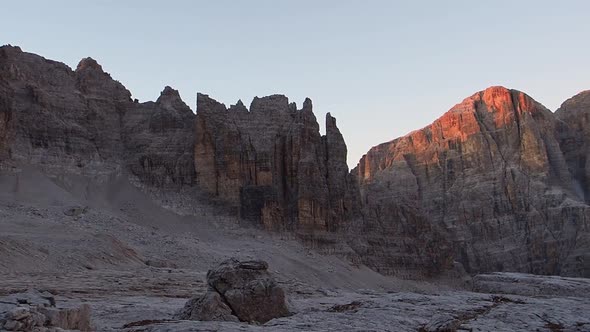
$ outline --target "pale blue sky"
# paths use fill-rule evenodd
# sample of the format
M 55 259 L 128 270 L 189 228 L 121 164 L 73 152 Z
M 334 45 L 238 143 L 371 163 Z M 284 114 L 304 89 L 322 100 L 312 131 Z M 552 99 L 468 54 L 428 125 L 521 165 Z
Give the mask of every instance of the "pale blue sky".
M 253 97 L 277 93 L 285 94 L 300 106 L 306 96 L 312 98 L 316 115 L 322 127 L 326 111 L 335 116 L 349 148 L 349 166 L 354 167 L 361 156 L 371 147 L 427 125 L 464 98 L 491 85 L 502 85 L 526 92 L 553 111 L 561 102 L 582 90 L 590 89 L 590 1 L 578 1 L 279 1 L 122 1 L 37 1 L 1 1 L 0 44 L 19 45 L 26 51 L 64 62 L 74 68 L 81 57 L 92 56 L 116 79 L 120 81 L 141 101 L 155 100 L 165 85 L 179 89 L 182 97 L 195 110 L 196 92 L 206 93 L 229 106 L 241 98 L 248 105 Z

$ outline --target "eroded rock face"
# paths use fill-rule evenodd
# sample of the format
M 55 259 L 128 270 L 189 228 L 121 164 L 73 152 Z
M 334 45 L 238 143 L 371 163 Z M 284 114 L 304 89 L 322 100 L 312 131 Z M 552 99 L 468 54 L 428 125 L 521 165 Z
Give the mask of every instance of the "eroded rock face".
M 177 186 L 194 183 L 194 169 L 192 156 L 194 120 L 194 114 L 180 99 L 177 91 L 166 86 L 157 102 L 137 103 L 132 101 L 130 92 L 120 83 L 112 79 L 93 58 L 82 59 L 74 72 L 64 64 L 21 51 L 19 47 L 3 46 L 0 50 L 0 162 L 37 165 L 49 172 L 63 172 L 90 175 L 104 175 L 123 170 L 129 171 L 145 183 L 158 186 L 170 185 Z
M 289 316 L 289 311 L 287 307 L 285 293 L 278 285 L 268 270 L 268 264 L 264 261 L 239 261 L 235 259 L 229 259 L 207 273 L 207 282 L 210 289 L 202 296 L 189 300 L 183 309 L 177 314 L 176 318 L 183 319 L 209 321 L 213 320 L 226 321 L 244 321 L 252 323 L 264 323 L 275 318 Z
M 319 126 L 313 113 L 311 101 L 307 98 L 300 110 L 284 96 L 276 95 L 253 99 L 249 111 L 240 101 L 228 109 L 222 104 L 203 94 L 197 96 L 197 110 L 195 150 L 195 164 L 198 184 L 211 194 L 238 208 L 242 219 L 252 224 L 261 225 L 270 230 L 331 231 L 345 228 L 351 217 L 355 205 L 353 183 L 346 164 L 346 146 L 333 118 L 328 113 L 326 121 L 327 135 L 320 136 Z
M 360 262 L 380 273 L 407 279 L 420 279 L 426 277 L 435 277 L 445 270 L 451 269 L 453 262 L 453 253 L 448 234 L 440 227 L 432 222 L 414 205 L 402 204 L 395 198 L 385 195 L 379 197 L 365 196 L 363 203 L 363 218 L 355 221 L 350 236 L 350 245 L 358 256 Z
M 574 180 L 574 188 L 577 194 L 582 197 L 588 203 L 590 200 L 590 163 L 588 160 L 590 149 L 590 91 L 584 91 L 565 101 L 555 113 L 556 118 L 559 120 L 556 134 L 558 138 L 567 163 Z
M 32 164 L 49 173 L 72 173 L 95 177 L 128 172 L 137 185 L 161 188 L 197 187 L 240 213 L 242 223 L 277 231 L 295 232 L 300 240 L 326 252 L 342 255 L 384 273 L 402 277 L 433 276 L 460 261 L 468 272 L 513 271 L 590 277 L 589 194 L 590 168 L 588 164 L 590 93 L 584 92 L 565 102 L 555 115 L 521 92 L 495 86 L 469 97 L 426 128 L 371 149 L 351 174 L 347 171 L 345 142 L 331 114 L 326 115 L 326 135 L 322 136 L 309 99 L 299 109 L 282 94 L 254 99 L 249 109 L 240 101 L 228 108 L 208 96 L 198 94 L 196 117 L 173 88 L 166 87 L 156 102 L 139 103 L 92 58 L 83 59 L 75 69 L 10 46 L 0 47 L 0 165 L 2 169 Z
M 129 108 L 123 117 L 122 128 L 125 146 L 127 153 L 124 157 L 125 166 L 143 183 L 159 187 L 169 187 L 192 186 L 195 181 L 195 174 L 193 158 L 194 114 L 188 106 L 181 99 L 178 91 L 166 86 L 156 102 L 136 103 Z
M 388 199 L 403 206 L 415 206 L 430 226 L 442 229 L 442 235 L 451 241 L 455 259 L 461 262 L 468 272 L 487 271 L 517 271 L 545 274 L 590 275 L 587 256 L 590 248 L 588 229 L 588 209 L 577 194 L 558 140 L 554 134 L 559 129 L 553 113 L 523 93 L 499 87 L 492 87 L 467 98 L 429 126 L 403 137 L 373 148 L 361 160 L 354 172 L 358 177 L 365 206 L 369 211 L 378 210 L 391 205 Z M 393 216 L 386 223 L 400 224 L 400 218 Z

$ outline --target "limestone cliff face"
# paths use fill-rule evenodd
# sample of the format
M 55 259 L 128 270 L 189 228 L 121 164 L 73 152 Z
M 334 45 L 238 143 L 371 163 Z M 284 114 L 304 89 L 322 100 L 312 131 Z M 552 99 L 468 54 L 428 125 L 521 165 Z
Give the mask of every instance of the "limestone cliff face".
M 319 126 L 313 113 L 311 100 L 306 99 L 302 109 L 298 109 L 285 96 L 277 95 L 254 99 L 248 110 L 241 101 L 227 109 L 224 105 L 200 93 L 197 97 L 197 108 L 195 146 L 194 158 L 198 185 L 216 197 L 239 208 L 242 220 L 255 225 L 261 225 L 270 230 L 294 230 L 302 232 L 343 230 L 353 214 L 355 205 L 353 185 L 346 162 L 346 146 L 333 118 L 328 114 L 326 120 L 327 133 L 322 137 L 319 132 Z
M 401 204 L 389 195 L 367 198 L 361 203 L 359 188 L 346 163 L 346 145 L 333 117 L 326 114 L 326 135 L 321 137 L 310 99 L 304 102 L 302 109 L 298 109 L 283 96 L 277 95 L 254 99 L 249 110 L 240 102 L 227 108 L 222 104 L 205 95 L 199 94 L 197 98 L 195 161 L 197 184 L 214 196 L 239 209 L 242 222 L 262 226 L 269 230 L 295 232 L 301 240 L 317 248 L 349 257 L 382 273 L 411 278 L 434 276 L 451 267 L 453 261 L 450 242 L 443 229 L 430 223 L 420 210 L 407 204 Z
M 406 277 L 434 276 L 450 268 L 456 259 L 469 271 L 515 271 L 590 277 L 590 210 L 589 205 L 590 93 L 585 92 L 565 102 L 555 115 L 522 92 L 493 87 L 469 97 L 427 127 L 371 149 L 350 174 L 346 162 L 347 147 L 332 115 L 326 115 L 326 134 L 322 136 L 309 99 L 299 109 L 282 94 L 254 99 L 248 110 L 241 101 L 229 108 L 203 94 L 197 96 L 197 116 L 181 99 L 177 91 L 167 86 L 155 102 L 138 103 L 124 86 L 111 78 L 95 60 L 86 58 L 74 69 L 8 45 L 0 48 L 0 172 L 32 163 L 50 174 L 73 173 L 100 178 L 115 173 L 127 173 L 136 185 L 190 192 L 202 199 L 202 192 L 239 212 L 242 223 L 273 230 L 293 232 L 303 241 L 326 252 L 341 254 L 383 273 Z
M 126 167 L 130 172 L 138 177 L 141 182 L 157 187 L 175 188 L 194 185 L 195 177 L 193 154 L 194 120 L 195 116 L 191 109 L 182 101 L 178 92 L 167 85 L 156 102 L 136 103 L 128 108 L 122 120 L 122 132 L 126 154 L 123 159 Z
M 584 91 L 564 102 L 561 106 L 555 113 L 558 123 L 556 134 L 558 138 L 567 163 L 574 180 L 574 188 L 580 197 L 584 199 L 586 203 L 590 202 L 590 160 L 587 158 L 590 157 L 590 91 Z
M 555 134 L 560 130 L 554 115 L 544 107 L 523 93 L 499 87 L 492 87 L 467 98 L 429 126 L 403 137 L 371 149 L 361 160 L 354 172 L 358 178 L 366 208 L 389 206 L 388 199 L 404 206 L 416 207 L 432 227 L 439 227 L 452 244 L 455 259 L 461 262 L 468 271 L 519 271 L 545 274 L 590 275 L 589 254 L 589 210 L 576 192 L 567 164 Z M 388 223 L 400 224 L 400 218 L 389 218 Z
M 65 172 L 97 176 L 106 175 L 116 171 L 129 171 L 146 183 L 157 185 L 180 185 L 194 182 L 194 168 L 192 159 L 194 114 L 180 99 L 176 91 L 166 88 L 156 103 L 134 103 L 131 99 L 131 94 L 123 85 L 111 78 L 94 59 L 88 58 L 81 60 L 75 72 L 62 63 L 48 60 L 36 55 L 24 52 L 19 47 L 3 46 L 0 50 L 0 159 L 5 165 L 16 164 L 34 164 L 50 172 Z

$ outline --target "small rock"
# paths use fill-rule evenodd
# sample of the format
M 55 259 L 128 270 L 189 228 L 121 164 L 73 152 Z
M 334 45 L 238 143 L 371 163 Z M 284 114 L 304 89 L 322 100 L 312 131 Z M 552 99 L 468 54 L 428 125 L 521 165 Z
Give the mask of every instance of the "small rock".
M 328 311 L 333 312 L 340 312 L 355 311 L 360 307 L 362 306 L 362 302 L 358 301 L 354 301 L 352 302 L 347 304 L 337 305 L 332 306 Z
M 18 307 L 8 312 L 7 318 L 12 320 L 16 320 L 16 321 L 24 319 L 30 316 L 31 315 L 29 309 L 24 307 Z
M 88 208 L 88 207 L 75 206 L 73 207 L 68 208 L 63 212 L 65 216 L 77 217 L 87 212 Z
M 22 325 L 20 322 L 14 320 L 10 320 L 5 323 L 3 328 L 9 331 L 17 331 L 21 329 Z
M 458 329 L 461 324 L 461 321 L 453 316 L 448 314 L 442 314 L 433 316 L 431 320 L 419 331 L 424 332 L 454 332 Z
M 239 322 L 239 320 L 232 312 L 231 308 L 225 303 L 223 301 L 218 293 L 214 291 L 208 291 L 202 296 L 193 298 L 186 303 L 184 308 L 180 312 L 175 315 L 175 318 L 188 320 L 211 321 L 230 321 Z

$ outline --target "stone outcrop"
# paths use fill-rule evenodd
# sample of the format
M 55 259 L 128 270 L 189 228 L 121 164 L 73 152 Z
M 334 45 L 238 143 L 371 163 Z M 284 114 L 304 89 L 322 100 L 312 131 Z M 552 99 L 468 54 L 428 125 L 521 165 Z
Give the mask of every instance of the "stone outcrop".
M 185 305 L 175 316 L 175 318 L 183 320 L 208 321 L 222 321 L 239 322 L 239 319 L 232 313 L 232 309 L 223 300 L 220 294 L 214 291 L 207 291 L 204 295 L 195 297 L 189 300 Z
M 303 232 L 318 231 L 333 231 L 344 229 L 353 215 L 355 205 L 353 180 L 349 175 L 346 160 L 346 146 L 333 118 L 328 114 L 326 118 L 326 136 L 320 136 L 319 126 L 313 113 L 311 100 L 307 99 L 300 110 L 283 95 L 275 95 L 254 99 L 249 110 L 240 101 L 228 109 L 222 104 L 201 93 L 197 97 L 197 111 L 195 149 L 195 164 L 198 185 L 214 196 L 239 209 L 242 220 L 255 225 L 261 225 L 270 230 L 286 230 Z
M 574 180 L 574 189 L 578 195 L 583 198 L 586 203 L 590 202 L 590 162 L 588 159 L 590 152 L 590 91 L 585 91 L 565 101 L 555 113 L 556 118 L 558 119 L 556 135 L 559 139 L 561 148 L 570 171 Z
M 364 156 L 354 171 L 361 187 L 361 195 L 368 211 L 390 207 L 392 202 L 417 209 L 429 226 L 441 229 L 441 234 L 451 242 L 455 259 L 462 263 L 468 272 L 489 271 L 517 271 L 544 274 L 589 276 L 588 253 L 590 249 L 588 215 L 590 211 L 581 198 L 568 169 L 568 164 L 575 164 L 575 156 L 564 157 L 556 132 L 560 132 L 560 126 L 553 113 L 522 92 L 498 87 L 492 87 L 467 98 L 429 126 L 387 143 L 374 147 Z M 404 219 L 388 216 L 387 224 L 401 224 Z
M 213 320 L 228 321 L 243 321 L 253 323 L 264 323 L 274 318 L 289 316 L 285 294 L 268 271 L 268 264 L 264 261 L 239 261 L 235 259 L 230 259 L 223 262 L 217 267 L 207 273 L 208 292 L 201 296 L 189 300 L 183 309 L 177 314 L 176 318 L 181 319 L 209 321 Z

